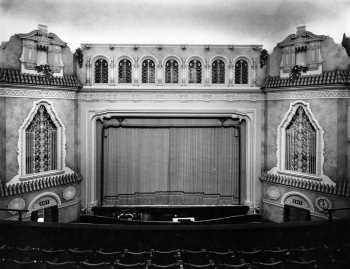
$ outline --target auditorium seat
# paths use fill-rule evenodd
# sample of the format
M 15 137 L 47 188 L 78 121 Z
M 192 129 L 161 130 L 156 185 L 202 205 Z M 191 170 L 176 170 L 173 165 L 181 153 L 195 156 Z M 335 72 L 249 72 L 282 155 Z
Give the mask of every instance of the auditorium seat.
M 284 264 L 282 260 L 278 260 L 273 258 L 270 258 L 267 260 L 256 262 L 253 263 L 253 269 L 282 269 L 284 268 Z
M 129 264 L 125 264 L 118 262 L 117 262 L 114 267 L 114 268 L 119 269 L 146 269 L 146 263 L 139 263 Z
M 232 250 L 224 251 L 214 251 L 210 250 L 212 251 L 208 251 L 209 256 L 212 261 L 216 264 L 232 264 L 233 259 L 237 259 L 237 255 Z
M 299 260 L 288 260 L 286 263 L 286 269 L 311 269 L 318 268 L 318 266 L 316 262 L 316 260 L 305 260 L 302 258 L 297 259 Z
M 248 263 L 242 262 L 244 263 L 232 264 L 221 264 L 216 267 L 218 269 L 250 269 L 251 267 L 252 266 Z
M 267 249 L 263 250 L 262 257 L 265 258 L 272 258 L 279 259 L 283 261 L 284 261 L 288 258 L 290 254 L 289 250 L 285 248 L 275 247 L 276 248 Z
M 184 263 L 198 265 L 203 265 L 212 264 L 214 263 L 210 260 L 208 252 L 204 249 L 199 250 L 195 250 L 183 249 L 181 252 L 181 257 Z
M 15 248 L 11 250 L 10 257 L 12 257 L 14 259 L 22 261 L 39 261 L 40 259 L 40 253 L 39 249 L 30 247 L 31 246 L 27 246 L 23 248 L 19 247 L 15 247 Z
M 146 251 L 134 252 L 128 251 L 130 250 L 124 250 L 126 251 L 122 254 L 121 255 L 119 261 L 123 264 L 129 264 L 146 263 L 150 258 L 150 252 Z
M 48 261 L 57 262 L 67 260 L 66 253 L 67 252 L 63 249 L 41 249 L 40 251 L 41 259 L 44 260 Z
M 59 262 L 45 261 L 45 268 L 48 269 L 77 269 L 77 264 L 75 262 L 69 261 L 63 262 Z
M 113 267 L 110 263 L 104 262 L 96 263 L 92 263 L 84 261 L 80 263 L 80 269 L 113 269 Z
M 83 261 L 87 260 L 93 256 L 94 252 L 94 251 L 90 249 L 85 249 L 71 248 L 67 250 L 67 260 L 72 260 L 77 262 L 82 261 Z
M 152 262 L 148 265 L 147 269 L 179 269 L 181 268 L 179 263 L 176 263 L 164 265 L 154 264 Z
M 116 263 L 116 262 L 119 258 L 121 256 L 121 252 L 119 251 L 108 251 L 101 249 L 99 251 L 98 249 L 95 253 L 96 260 L 98 260 L 108 262 L 112 264 Z M 90 258 L 89 261 L 91 260 Z
M 290 250 L 290 254 L 291 258 L 294 258 L 301 257 L 306 260 L 311 260 L 316 258 L 317 256 L 317 252 L 322 250 L 314 247 L 308 248 L 301 246 L 302 247 L 295 248 Z
M 175 250 L 164 251 L 156 250 L 152 250 L 151 255 L 151 260 L 152 264 L 161 265 L 166 265 L 177 264 L 181 258 L 181 254 L 179 249 L 173 249 Z
M 243 258 L 244 259 L 249 262 L 253 262 L 258 261 L 262 258 L 263 251 L 261 249 L 251 248 L 253 249 L 245 250 L 239 250 L 238 253 L 239 257 Z
M 182 267 L 184 268 L 182 269 L 213 269 L 215 268 L 213 264 L 209 263 L 205 264 L 196 264 L 188 263 L 184 262 Z
M 5 261 L 4 261 L 1 268 L 4 269 L 43 269 L 43 268 L 42 264 L 35 261 L 24 261 L 8 259 Z

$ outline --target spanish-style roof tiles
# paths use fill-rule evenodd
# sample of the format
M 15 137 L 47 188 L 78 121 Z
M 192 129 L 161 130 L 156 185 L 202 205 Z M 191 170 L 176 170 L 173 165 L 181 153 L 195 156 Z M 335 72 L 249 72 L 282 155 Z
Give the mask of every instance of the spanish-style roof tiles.
M 281 78 L 278 76 L 268 76 L 265 80 L 263 88 L 272 88 L 293 87 L 316 86 L 322 85 L 326 85 L 345 84 L 350 83 L 350 70 L 336 70 L 334 71 L 328 71 L 324 72 L 320 75 L 316 75 L 302 76 L 296 79 L 285 78 Z
M 76 88 L 81 88 L 81 83 L 75 75 L 65 75 L 62 77 L 49 77 L 42 75 L 38 75 L 23 73 L 16 69 L 12 69 L 0 68 L 0 83 L 13 84 L 21 84 L 37 86 L 51 86 L 55 87 Z

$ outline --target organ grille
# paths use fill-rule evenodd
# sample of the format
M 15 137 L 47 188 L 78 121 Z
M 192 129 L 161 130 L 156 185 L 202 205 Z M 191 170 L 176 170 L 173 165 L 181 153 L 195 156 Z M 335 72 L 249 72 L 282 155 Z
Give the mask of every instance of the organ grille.
M 57 169 L 57 128 L 51 119 L 44 105 L 41 105 L 38 110 L 32 121 L 28 127 L 25 132 L 26 144 L 26 174 L 36 173 L 41 172 Z
M 312 174 L 316 174 L 316 131 L 309 119 L 302 106 L 300 106 L 297 110 L 290 123 L 286 129 L 286 157 L 285 166 L 287 170 L 295 171 L 305 173 Z

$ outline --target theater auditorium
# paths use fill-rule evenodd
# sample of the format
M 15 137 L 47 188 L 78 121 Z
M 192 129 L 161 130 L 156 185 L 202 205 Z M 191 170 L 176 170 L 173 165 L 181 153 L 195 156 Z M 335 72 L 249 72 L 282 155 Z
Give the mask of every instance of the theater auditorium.
M 350 268 L 350 40 L 344 35 L 342 44 L 338 44 L 326 33 L 312 33 L 303 26 L 297 26 L 269 52 L 260 44 L 139 44 L 83 43 L 73 53 L 68 45 L 69 40 L 62 40 L 59 33 L 51 33 L 46 25 L 39 24 L 38 28 L 28 33 L 15 33 L 0 46 L 0 268 L 198 269 L 271 268 Z

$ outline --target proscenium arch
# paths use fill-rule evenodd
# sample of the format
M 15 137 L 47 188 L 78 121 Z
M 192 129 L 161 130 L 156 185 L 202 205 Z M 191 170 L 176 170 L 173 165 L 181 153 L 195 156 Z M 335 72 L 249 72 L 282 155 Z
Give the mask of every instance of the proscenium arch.
M 180 112 L 169 110 L 131 110 L 127 111 L 109 110 L 92 111 L 86 116 L 88 133 L 86 137 L 85 159 L 82 161 L 83 167 L 82 174 L 87 179 L 83 181 L 83 193 L 84 197 L 83 204 L 88 209 L 98 204 L 97 197 L 97 172 L 96 168 L 97 156 L 96 141 L 97 133 L 97 120 L 100 120 L 104 118 L 132 116 L 140 116 L 144 117 L 151 116 L 166 116 L 189 117 L 197 116 L 200 117 L 210 116 L 211 117 L 215 116 L 238 118 L 245 122 L 245 145 L 246 151 L 244 159 L 244 164 L 245 174 L 241 181 L 245 181 L 245 185 L 242 189 L 242 204 L 248 205 L 251 209 L 257 206 L 258 201 L 256 201 L 256 175 L 258 174 L 256 155 L 257 148 L 256 143 L 257 136 L 256 131 L 256 110 L 236 111 L 204 112 L 194 112 L 190 110 L 188 111 Z

